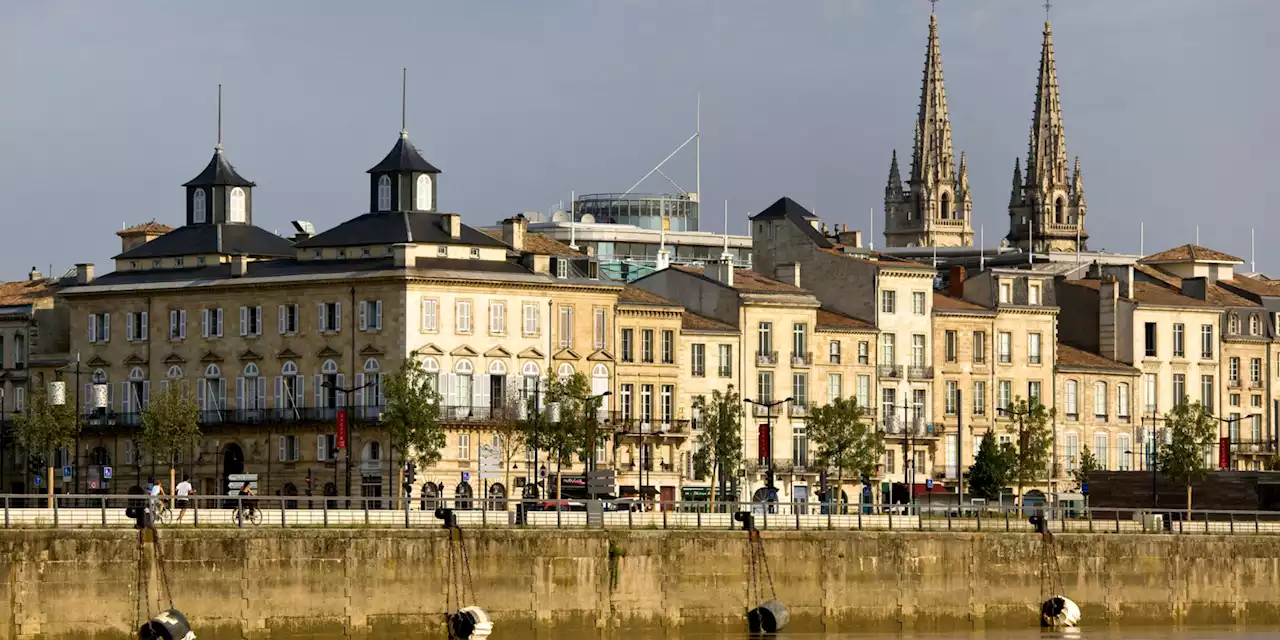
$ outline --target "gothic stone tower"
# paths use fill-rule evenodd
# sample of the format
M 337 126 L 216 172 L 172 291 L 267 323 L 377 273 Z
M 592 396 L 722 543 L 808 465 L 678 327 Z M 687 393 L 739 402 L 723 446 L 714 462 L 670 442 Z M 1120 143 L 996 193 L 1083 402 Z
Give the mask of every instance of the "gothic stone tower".
M 915 126 L 911 173 L 905 187 L 901 179 L 895 150 L 893 155 L 885 197 L 885 239 L 887 247 L 928 246 L 973 246 L 973 233 L 971 223 L 972 203 L 968 183 L 965 157 L 962 152 L 957 174 L 943 76 L 936 15 L 931 15 L 919 111 Z
M 1024 250 L 1073 252 L 1086 249 L 1088 235 L 1085 230 L 1086 204 L 1078 156 L 1070 175 L 1052 41 L 1050 23 L 1045 21 L 1038 85 L 1027 159 L 1024 175 L 1016 160 L 1009 207 L 1010 229 L 1007 238 L 1011 244 Z

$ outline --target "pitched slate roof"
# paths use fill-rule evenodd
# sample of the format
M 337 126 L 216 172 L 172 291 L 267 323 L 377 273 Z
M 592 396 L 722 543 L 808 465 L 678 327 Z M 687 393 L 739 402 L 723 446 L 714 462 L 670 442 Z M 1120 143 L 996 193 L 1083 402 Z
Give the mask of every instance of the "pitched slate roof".
M 378 212 L 363 214 L 297 244 L 301 248 L 334 247 L 412 243 L 505 247 L 502 242 L 467 225 L 461 225 L 460 239 L 453 239 L 443 227 L 445 214 L 424 212 Z
M 701 315 L 686 310 L 682 316 L 682 329 L 686 331 L 703 332 L 737 333 L 737 329 L 729 324 Z
M 240 224 L 207 224 L 180 227 L 148 242 L 116 256 L 115 259 L 145 259 L 204 254 L 243 255 L 258 257 L 292 257 L 295 253 L 294 246 L 291 241 L 255 226 Z
M 1138 262 L 1145 263 L 1178 262 L 1198 261 L 1244 263 L 1240 258 L 1214 250 L 1191 244 L 1187 244 L 1144 257 Z
M 1132 366 L 1059 342 L 1057 346 L 1056 364 L 1059 369 L 1084 369 L 1117 373 L 1131 375 L 1138 375 L 1138 370 Z
M 388 154 L 376 165 L 367 171 L 370 173 L 379 173 L 401 171 L 414 171 L 437 174 L 442 172 L 425 160 L 413 144 L 409 142 L 407 135 L 402 132 L 401 136 Z
M 789 219 L 795 224 L 821 248 L 830 248 L 834 246 L 833 242 L 818 229 L 814 228 L 810 221 L 818 217 L 790 198 L 784 196 L 760 212 L 750 218 L 753 220 L 766 220 Z
M 992 312 L 993 310 L 971 302 L 936 292 L 933 293 L 933 309 L 940 311 Z
M 633 304 L 656 305 L 664 306 L 679 307 L 679 303 L 671 301 L 634 285 L 625 285 L 619 293 L 618 298 L 619 303 Z
M 1280 297 L 1280 282 L 1236 274 L 1232 280 L 1219 280 L 1219 284 L 1228 288 L 1235 289 L 1260 297 Z
M 183 184 L 184 187 L 228 186 L 250 187 L 256 186 L 254 183 L 242 177 L 229 162 L 226 158 L 221 148 L 217 148 L 208 164 L 196 177 Z

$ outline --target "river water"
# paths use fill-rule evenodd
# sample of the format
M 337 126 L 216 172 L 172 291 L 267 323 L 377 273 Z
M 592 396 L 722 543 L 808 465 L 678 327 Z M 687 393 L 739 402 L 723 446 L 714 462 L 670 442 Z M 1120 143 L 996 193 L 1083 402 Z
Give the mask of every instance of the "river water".
M 630 640 L 763 640 L 773 638 L 780 640 L 1229 640 L 1268 640 L 1280 637 L 1280 629 L 1243 630 L 1232 628 L 1204 629 L 1179 629 L 1153 627 L 1149 628 L 1095 629 L 1084 629 L 1062 632 L 1041 631 L 1041 629 L 980 631 L 940 633 L 881 633 L 875 634 L 841 633 L 835 634 L 782 632 L 773 636 L 742 633 L 731 634 L 650 630 L 641 631 L 613 630 L 606 637 Z M 526 629 L 514 631 L 496 628 L 491 640 L 558 640 L 568 637 L 551 631 L 533 632 Z M 426 633 L 395 636 L 401 638 L 444 640 L 444 633 Z M 337 640 L 345 637 L 340 630 L 331 634 L 307 635 L 308 640 Z

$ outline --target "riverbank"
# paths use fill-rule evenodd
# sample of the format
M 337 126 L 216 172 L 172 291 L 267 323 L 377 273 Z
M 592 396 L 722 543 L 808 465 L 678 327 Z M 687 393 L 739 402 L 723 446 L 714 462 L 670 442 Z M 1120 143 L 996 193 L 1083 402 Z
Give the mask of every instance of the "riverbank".
M 341 628 L 351 637 L 386 637 L 440 624 L 449 587 L 447 533 L 442 530 L 217 530 L 162 531 L 161 548 L 174 603 L 190 616 L 201 639 L 312 637 Z M 609 637 L 619 630 L 677 628 L 710 630 L 740 628 L 747 603 L 746 533 L 723 531 L 541 531 L 536 530 L 473 530 L 465 533 L 477 603 L 491 613 L 499 628 L 546 630 L 546 637 Z M 794 631 L 939 630 L 1034 626 L 1041 590 L 1041 538 L 1031 533 L 764 532 L 765 548 L 777 597 L 790 607 Z M 1138 625 L 1280 625 L 1280 539 L 1270 536 L 1063 534 L 1056 537 L 1063 592 L 1082 606 L 1085 626 Z M 135 617 L 138 537 L 133 530 L 11 530 L 0 532 L 7 581 L 1 596 L 7 610 L 0 638 L 128 638 Z

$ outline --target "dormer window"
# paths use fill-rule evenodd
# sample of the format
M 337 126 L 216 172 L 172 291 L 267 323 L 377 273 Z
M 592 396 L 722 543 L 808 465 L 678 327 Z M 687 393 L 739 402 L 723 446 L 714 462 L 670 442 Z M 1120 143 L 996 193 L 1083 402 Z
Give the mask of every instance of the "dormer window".
M 162 264 L 160 259 L 157 258 L 152 260 L 152 268 L 160 268 Z
M 204 223 L 206 220 L 206 197 L 205 190 L 199 188 L 194 190 L 192 198 L 192 217 L 193 223 Z
M 133 269 L 138 269 L 138 262 L 136 261 L 131 261 L 130 264 L 130 268 Z
M 568 260 L 561 258 L 556 260 L 556 268 L 557 278 L 564 279 L 568 277 Z
M 204 256 L 200 256 L 196 258 L 197 264 L 197 266 L 204 266 L 206 263 L 206 259 Z
M 229 200 L 229 213 L 228 218 L 230 222 L 242 223 L 246 221 L 246 213 L 245 192 L 241 187 L 236 187 L 231 190 Z
M 439 246 L 437 250 L 437 256 L 441 258 L 448 258 L 448 250 L 447 246 Z
M 470 250 L 470 257 L 473 259 L 480 259 L 480 249 L 477 247 L 471 247 Z
M 318 259 L 322 258 L 322 250 L 318 249 L 315 249 L 313 253 L 313 258 Z
M 180 257 L 174 259 L 175 267 L 179 267 L 179 268 L 184 266 L 184 258 Z
M 344 258 L 346 257 L 346 253 L 345 249 L 339 249 L 337 253 L 337 257 L 340 258 Z
M 432 185 L 430 176 L 426 174 L 422 174 L 417 177 L 415 189 L 416 197 L 415 208 L 420 211 L 428 211 L 432 209 Z
M 361 249 L 361 253 L 362 257 L 369 257 L 371 256 L 371 252 L 370 248 L 366 247 Z
M 378 211 L 390 211 L 392 198 L 391 183 L 389 176 L 384 175 L 379 178 L 378 185 Z

